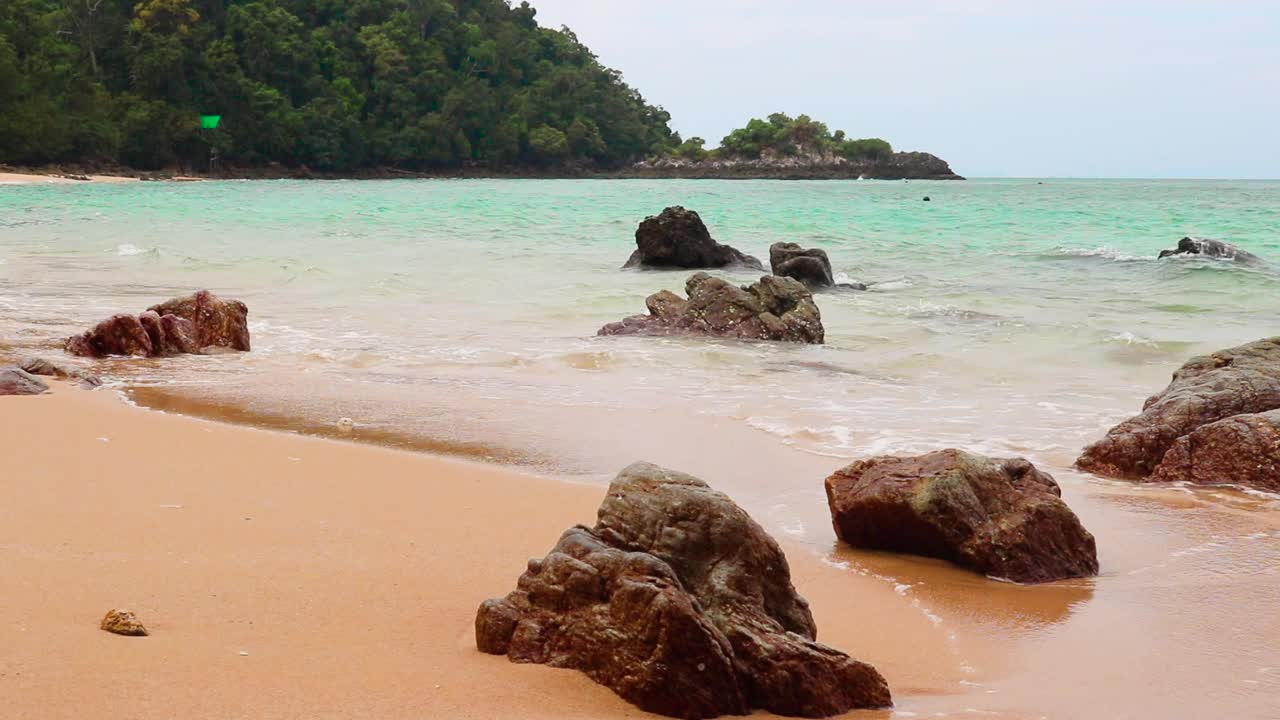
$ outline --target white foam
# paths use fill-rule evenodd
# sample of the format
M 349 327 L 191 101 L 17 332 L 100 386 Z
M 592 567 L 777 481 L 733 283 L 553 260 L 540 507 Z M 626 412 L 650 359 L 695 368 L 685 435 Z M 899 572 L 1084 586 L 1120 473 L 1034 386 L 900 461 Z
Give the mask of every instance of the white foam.
M 148 250 L 139 247 L 131 243 L 124 243 L 117 246 L 116 253 L 119 256 L 133 256 L 146 253 Z

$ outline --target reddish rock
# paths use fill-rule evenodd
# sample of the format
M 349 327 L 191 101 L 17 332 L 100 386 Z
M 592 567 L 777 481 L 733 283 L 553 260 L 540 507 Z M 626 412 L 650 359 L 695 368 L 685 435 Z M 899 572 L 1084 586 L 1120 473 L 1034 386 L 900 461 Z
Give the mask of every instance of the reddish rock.
M 477 645 L 484 652 L 508 655 L 512 660 L 580 670 L 644 710 L 682 719 L 747 714 L 753 707 L 788 716 L 825 717 L 857 708 L 887 707 L 892 703 L 888 687 L 876 669 L 816 642 L 816 628 L 807 604 L 792 587 L 787 560 L 774 540 L 726 496 L 692 477 L 639 462 L 623 471 L 610 486 L 594 528 L 578 527 L 568 530 L 546 558 L 532 561 L 512 594 L 483 603 L 476 617 Z
M 88 357 L 127 356 L 158 357 L 200 352 L 212 347 L 222 347 L 242 351 L 250 351 L 250 337 L 247 325 L 247 307 L 241 301 L 220 299 L 206 290 L 202 290 L 190 296 L 174 299 L 151 308 L 139 316 L 117 315 L 104 321 L 85 333 L 68 339 L 64 347 L 71 354 Z
M 666 208 L 660 215 L 647 218 L 641 223 L 636 232 L 637 249 L 623 267 L 628 268 L 689 269 L 718 268 L 735 265 L 757 270 L 765 269 L 760 261 L 733 248 L 716 242 L 697 213 L 678 206 Z
M 789 278 L 766 276 L 749 286 L 740 287 L 705 273 L 696 273 L 686 283 L 687 301 L 666 290 L 649 297 L 645 303 L 651 314 L 635 316 L 607 325 L 597 333 L 603 336 L 618 335 L 671 336 L 698 335 L 756 340 L 783 341 L 821 344 L 824 340 L 824 331 L 819 310 L 810 291 L 800 282 Z
M 117 314 L 99 323 L 84 334 L 71 337 L 66 341 L 65 349 L 72 354 L 87 357 L 132 356 L 148 357 L 152 355 L 153 349 L 150 338 L 139 319 L 135 315 Z
M 1147 400 L 1142 413 L 1116 426 L 1101 440 L 1087 447 L 1076 463 L 1081 470 L 1118 478 L 1141 480 L 1150 477 L 1175 442 L 1199 428 L 1241 414 L 1263 413 L 1280 408 L 1280 336 L 1255 342 L 1192 359 L 1175 372 L 1171 383 L 1165 390 Z
M 31 395 L 42 394 L 48 390 L 48 385 L 33 375 L 19 368 L 7 368 L 0 371 L 0 396 Z
M 826 490 L 837 537 L 855 547 L 936 557 L 990 576 L 1022 583 L 1036 583 L 1098 574 L 1095 540 L 1060 497 L 1060 490 L 1053 478 L 1024 459 L 992 459 L 952 449 L 915 457 L 880 457 L 851 464 L 826 479 Z
M 196 346 L 202 349 L 210 347 L 223 347 L 246 352 L 250 350 L 250 336 L 247 324 L 248 306 L 237 300 L 222 300 L 205 289 L 190 296 L 173 299 L 147 309 L 162 316 L 171 315 L 186 319 L 194 326 Z
M 1150 481 L 1163 482 L 1179 481 L 1205 485 L 1236 484 L 1271 492 L 1280 492 L 1280 410 L 1257 414 L 1242 414 L 1202 426 L 1175 441 L 1150 477 Z

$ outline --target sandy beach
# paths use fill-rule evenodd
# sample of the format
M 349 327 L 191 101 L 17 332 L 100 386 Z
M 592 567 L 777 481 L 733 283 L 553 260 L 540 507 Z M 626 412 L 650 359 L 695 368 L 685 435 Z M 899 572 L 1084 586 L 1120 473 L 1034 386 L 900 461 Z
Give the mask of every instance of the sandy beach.
M 138 182 L 137 178 L 106 175 L 86 175 L 87 180 L 61 176 L 31 173 L 0 172 L 0 185 L 56 184 L 71 184 L 88 182 L 105 183 L 119 183 Z
M 511 590 L 528 557 L 544 555 L 564 528 L 592 520 L 603 490 L 460 461 L 374 447 L 231 426 L 133 408 L 108 391 L 88 392 L 60 386 L 50 395 L 0 401 L 0 452 L 7 460 L 0 514 L 0 616 L 0 693 L 10 718 L 587 718 L 644 716 L 578 672 L 519 665 L 475 651 L 472 624 L 479 601 Z M 962 674 L 945 640 L 922 614 L 897 601 L 891 585 L 823 564 L 803 550 L 790 552 L 797 587 L 813 604 L 822 640 L 877 665 L 891 681 L 902 707 L 955 687 Z M 109 608 L 133 609 L 153 634 L 145 638 L 122 638 L 98 630 L 99 619 Z

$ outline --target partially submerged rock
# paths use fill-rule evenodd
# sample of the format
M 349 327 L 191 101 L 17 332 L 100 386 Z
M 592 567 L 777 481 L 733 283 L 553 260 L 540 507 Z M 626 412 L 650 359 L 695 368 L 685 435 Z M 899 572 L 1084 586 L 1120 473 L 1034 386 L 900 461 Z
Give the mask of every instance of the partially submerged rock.
M 1212 239 L 1195 237 L 1184 237 L 1179 242 L 1176 248 L 1162 251 L 1159 255 L 1161 259 L 1172 256 L 1183 255 L 1194 255 L 1212 258 L 1232 260 L 1239 263 L 1251 265 L 1265 264 L 1262 259 L 1227 242 Z
M 826 288 L 834 285 L 835 281 L 831 263 L 826 252 L 820 249 L 806 249 L 795 243 L 780 242 L 770 246 L 770 258 L 771 270 L 774 275 L 789 277 L 798 280 L 811 289 Z
M 1186 482 L 1211 485 L 1229 483 L 1242 485 L 1266 491 L 1280 493 L 1280 409 L 1264 413 L 1236 415 L 1201 427 L 1177 439 L 1165 454 L 1149 479 L 1159 482 Z
M 639 226 L 635 234 L 637 248 L 623 268 L 691 269 L 720 268 L 735 265 L 758 270 L 764 269 L 760 261 L 733 248 L 716 242 L 697 213 L 678 206 L 665 208 L 660 215 L 646 218 Z
M 92 388 L 101 386 L 102 382 L 98 377 L 76 368 L 69 367 L 38 357 L 27 357 L 20 361 L 18 367 L 22 370 L 33 375 L 53 377 L 60 379 L 75 379 L 80 381 L 83 386 Z
M 1023 583 L 1035 583 L 1096 575 L 1098 570 L 1095 540 L 1061 498 L 1056 481 L 1024 459 L 992 459 L 951 448 L 917 457 L 882 457 L 856 462 L 836 472 L 825 481 L 826 491 L 837 537 L 855 547 L 940 558 L 987 575 Z
M 106 613 L 100 625 L 100 629 L 114 634 L 126 636 L 148 636 L 148 632 L 132 611 L 112 609 Z
M 19 368 L 0 369 L 0 396 L 11 396 L 22 395 L 26 396 L 42 394 L 48 390 L 48 385 L 37 377 Z
M 1237 415 L 1263 413 L 1280 408 L 1280 337 L 1274 337 L 1192 359 L 1175 372 L 1171 383 L 1165 390 L 1147 400 L 1142 413 L 1117 425 L 1102 439 L 1086 448 L 1076 464 L 1080 469 L 1100 475 L 1133 480 L 1149 479 L 1178 440 L 1202 427 Z M 1216 482 L 1235 482 L 1224 476 Z
M 756 708 L 787 716 L 825 717 L 857 708 L 887 707 L 892 703 L 886 682 L 874 668 L 815 641 L 816 627 L 807 604 L 794 590 L 786 558 L 775 541 L 736 504 L 698 479 L 639 462 L 625 469 L 611 484 L 594 527 L 570 528 L 544 560 L 532 560 L 512 594 L 482 603 L 476 618 L 476 641 L 481 652 L 507 655 L 511 660 L 579 670 L 646 711 L 684 719 L 745 714 Z
M 699 335 L 757 340 L 784 341 L 820 344 L 824 342 L 824 331 L 819 310 L 810 291 L 797 280 L 767 275 L 751 285 L 740 287 L 705 273 L 696 273 L 686 283 L 687 300 L 665 290 L 650 296 L 645 302 L 650 314 L 630 317 L 602 328 L 598 334 L 603 336 L 618 335 L 673 336 Z
M 151 308 L 139 316 L 120 314 L 103 321 L 84 334 L 68 338 L 64 347 L 71 354 L 88 357 L 126 356 L 161 357 L 206 351 L 211 348 L 226 348 L 239 351 L 250 351 L 250 338 L 247 322 L 247 306 L 238 300 L 222 300 L 205 289 L 188 296 L 174 299 Z

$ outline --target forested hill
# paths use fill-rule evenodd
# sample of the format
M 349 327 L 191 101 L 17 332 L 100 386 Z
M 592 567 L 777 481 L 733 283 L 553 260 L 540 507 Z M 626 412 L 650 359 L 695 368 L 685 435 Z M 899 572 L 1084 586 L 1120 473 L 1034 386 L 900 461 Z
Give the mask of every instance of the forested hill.
M 513 168 L 614 167 L 666 151 L 678 144 L 664 111 L 649 104 L 614 71 L 602 66 L 570 31 L 539 28 L 528 2 L 512 8 L 505 0 L 0 0 L 0 162 L 25 165 L 71 162 L 90 165 L 118 164 L 141 169 L 181 166 L 204 171 L 213 148 L 226 168 L 252 168 L 274 163 L 335 173 L 380 166 L 426 171 L 462 168 Z M 222 115 L 218 129 L 201 130 L 201 114 Z

